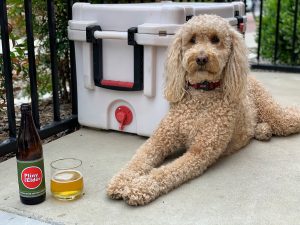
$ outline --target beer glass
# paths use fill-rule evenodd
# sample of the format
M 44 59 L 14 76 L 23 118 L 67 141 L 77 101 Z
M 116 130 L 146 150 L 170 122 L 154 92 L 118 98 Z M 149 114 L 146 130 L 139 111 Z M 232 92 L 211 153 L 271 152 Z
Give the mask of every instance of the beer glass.
M 51 193 L 56 199 L 70 201 L 68 200 L 73 200 L 78 198 L 82 195 L 84 184 L 83 185 L 82 166 L 82 161 L 78 159 L 72 158 L 62 158 L 64 159 L 59 159 L 51 162 Z

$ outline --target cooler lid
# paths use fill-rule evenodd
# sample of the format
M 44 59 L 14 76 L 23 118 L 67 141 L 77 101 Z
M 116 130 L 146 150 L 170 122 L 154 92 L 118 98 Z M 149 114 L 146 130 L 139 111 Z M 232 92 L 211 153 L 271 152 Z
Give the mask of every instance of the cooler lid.
M 235 16 L 237 16 L 237 11 L 239 15 L 240 16 L 244 16 L 245 14 L 245 5 L 242 1 L 238 1 L 236 2 L 235 2 L 230 3 L 234 6 Z
M 180 6 L 186 8 L 187 8 L 190 12 L 192 7 L 193 11 L 192 9 L 193 12 L 192 15 L 212 14 L 217 15 L 224 18 L 230 18 L 234 17 L 234 5 L 231 3 L 200 3 L 186 2 L 182 2 L 180 3 L 173 3 L 173 5 Z
M 180 25 L 186 22 L 187 16 L 206 14 L 214 14 L 230 20 L 230 23 L 234 23 L 235 9 L 237 5 L 230 3 L 187 3 L 165 2 L 161 2 L 157 3 L 148 3 L 126 4 L 101 4 L 79 3 L 75 3 L 73 6 L 73 21 L 87 21 L 95 23 L 101 27 L 103 31 L 114 31 L 127 32 L 128 28 L 133 27 L 139 27 L 139 33 L 151 33 L 158 34 L 163 31 L 167 34 L 174 34 L 178 27 Z M 80 24 L 76 23 L 76 25 L 70 24 L 70 29 L 81 30 L 85 30 L 84 23 Z M 161 26 L 166 29 L 161 30 Z M 143 25 L 143 28 L 138 26 Z
M 73 6 L 73 16 L 72 20 L 89 21 L 96 21 L 97 25 L 101 27 L 103 31 L 114 31 L 127 32 L 128 29 L 145 23 L 166 24 L 182 24 L 186 21 L 185 12 L 184 8 L 168 4 L 158 3 L 151 3 L 129 4 L 101 4 L 79 3 L 75 3 Z
M 176 33 L 176 31 L 182 26 L 179 24 L 160 24 L 146 23 L 138 26 L 138 33 L 147 34 L 156 34 L 161 36 L 168 35 L 172 35 Z
M 160 24 L 146 23 L 138 26 L 138 33 L 141 34 L 153 34 L 161 36 L 170 35 L 174 35 L 177 31 L 182 25 L 178 24 Z M 232 27 L 233 26 L 237 26 L 238 22 L 236 18 L 226 18 Z
M 78 30 L 85 31 L 87 26 L 92 25 L 97 25 L 97 23 L 94 19 L 94 21 L 87 21 L 73 20 L 69 20 L 68 23 L 69 28 L 72 30 Z

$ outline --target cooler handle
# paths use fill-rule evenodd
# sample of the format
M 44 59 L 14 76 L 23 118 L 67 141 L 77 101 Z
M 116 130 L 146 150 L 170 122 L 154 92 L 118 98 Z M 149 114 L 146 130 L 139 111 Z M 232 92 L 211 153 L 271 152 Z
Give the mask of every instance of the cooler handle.
M 113 90 L 126 91 L 138 91 L 143 90 L 143 60 L 144 49 L 142 45 L 138 45 L 134 39 L 134 34 L 137 33 L 137 27 L 128 28 L 128 33 L 124 32 L 102 31 L 101 27 L 98 25 L 91 25 L 86 28 L 86 41 L 93 44 L 93 61 L 94 81 L 96 86 L 104 88 Z M 117 39 L 128 40 L 128 45 L 132 45 L 134 52 L 134 82 L 129 82 L 110 80 L 103 80 L 103 62 L 102 43 L 102 39 Z

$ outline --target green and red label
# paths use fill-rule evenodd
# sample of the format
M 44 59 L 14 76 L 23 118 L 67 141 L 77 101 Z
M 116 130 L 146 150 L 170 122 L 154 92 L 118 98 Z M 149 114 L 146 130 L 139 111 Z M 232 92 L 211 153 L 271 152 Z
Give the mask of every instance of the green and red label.
M 44 164 L 43 159 L 38 159 L 40 160 L 30 161 L 23 161 L 17 160 L 18 176 L 18 177 L 20 196 L 29 198 L 32 197 L 37 197 L 43 195 L 45 192 L 45 187 L 44 168 Z

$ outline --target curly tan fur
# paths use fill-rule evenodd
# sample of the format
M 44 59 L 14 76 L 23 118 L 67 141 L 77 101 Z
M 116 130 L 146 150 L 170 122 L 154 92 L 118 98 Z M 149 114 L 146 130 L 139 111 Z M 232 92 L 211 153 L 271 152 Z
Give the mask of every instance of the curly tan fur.
M 170 103 L 170 110 L 152 136 L 141 146 L 128 164 L 112 179 L 107 188 L 107 195 L 114 199 L 124 199 L 129 205 L 143 205 L 152 201 L 161 195 L 167 193 L 187 181 L 200 175 L 221 156 L 233 153 L 248 144 L 253 137 L 262 140 L 269 140 L 272 135 L 287 135 L 300 132 L 300 110 L 293 108 L 284 108 L 277 104 L 257 80 L 251 77 L 247 77 L 249 70 L 247 59 L 247 51 L 242 36 L 229 25 L 226 20 L 220 17 L 211 15 L 205 15 L 192 18 L 178 32 L 168 51 L 165 73 L 166 77 L 165 90 L 165 97 Z M 188 84 L 200 83 L 204 81 L 221 82 L 221 87 L 208 91 L 195 89 Z M 162 165 L 165 158 L 183 147 L 187 150 L 184 154 L 170 163 Z M 203 66 L 196 62 L 198 57 L 207 57 L 207 62 Z

